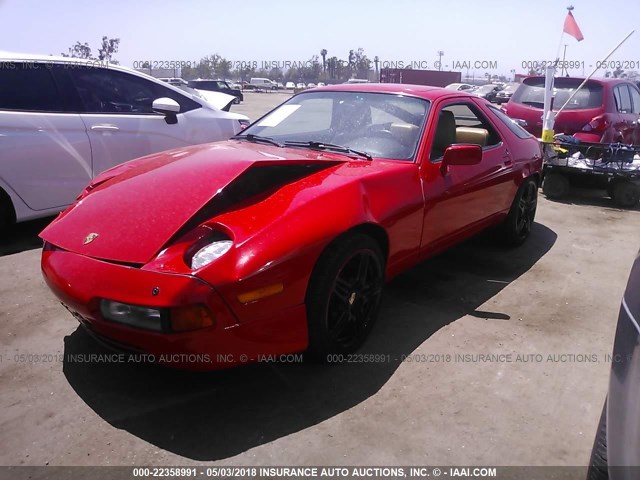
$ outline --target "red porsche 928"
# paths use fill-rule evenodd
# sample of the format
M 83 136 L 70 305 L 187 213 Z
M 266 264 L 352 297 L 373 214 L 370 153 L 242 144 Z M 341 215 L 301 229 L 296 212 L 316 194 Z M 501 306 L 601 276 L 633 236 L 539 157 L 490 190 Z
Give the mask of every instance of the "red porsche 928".
M 306 351 L 316 357 L 355 351 L 364 341 L 378 314 L 384 282 L 421 261 L 489 227 L 497 227 L 507 244 L 519 245 L 528 237 L 534 220 L 542 162 L 540 143 L 488 102 L 471 94 L 432 87 L 388 84 L 359 84 L 322 87 L 297 94 L 228 141 L 177 149 L 137 159 L 108 170 L 94 179 L 74 203 L 43 231 L 42 269 L 47 284 L 71 313 L 92 335 L 121 350 L 151 354 L 159 361 L 179 368 L 214 369 L 258 361 L 260 357 Z

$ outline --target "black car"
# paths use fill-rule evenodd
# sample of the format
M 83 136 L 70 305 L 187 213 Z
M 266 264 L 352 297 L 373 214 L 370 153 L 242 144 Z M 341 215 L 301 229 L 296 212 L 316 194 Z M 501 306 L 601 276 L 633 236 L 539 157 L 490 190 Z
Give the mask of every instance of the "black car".
M 502 88 L 498 85 L 491 84 L 487 84 L 478 87 L 470 93 L 492 102 L 494 101 L 497 94 Z
M 587 480 L 635 480 L 640 478 L 640 305 L 640 252 L 634 263 L 620 309 L 611 362 L 611 370 L 608 397 L 605 403 L 593 447 Z
M 226 94 L 231 95 L 236 97 L 235 104 L 239 104 L 240 102 L 244 100 L 242 90 L 232 88 L 226 81 L 220 80 L 206 80 L 199 79 L 195 80 L 190 80 L 187 85 L 192 88 L 203 90 L 221 92 Z
M 513 82 L 514 83 L 509 83 L 501 90 L 495 95 L 494 101 L 499 104 L 506 103 L 510 100 L 514 93 L 521 84 Z

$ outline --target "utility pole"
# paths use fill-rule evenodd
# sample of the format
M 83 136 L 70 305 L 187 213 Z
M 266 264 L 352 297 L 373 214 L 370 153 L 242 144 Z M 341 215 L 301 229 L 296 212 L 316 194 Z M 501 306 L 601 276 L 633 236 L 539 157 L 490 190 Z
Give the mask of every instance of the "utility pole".
M 444 51 L 440 50 L 437 53 L 439 57 L 439 62 L 438 69 L 439 71 L 442 70 L 442 59 L 441 61 L 443 54 L 444 56 Z

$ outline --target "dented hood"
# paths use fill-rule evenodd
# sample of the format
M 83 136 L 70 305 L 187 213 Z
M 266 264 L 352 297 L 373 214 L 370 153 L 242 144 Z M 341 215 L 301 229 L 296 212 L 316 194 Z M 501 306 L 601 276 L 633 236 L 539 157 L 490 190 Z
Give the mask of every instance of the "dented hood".
M 165 152 L 129 162 L 104 173 L 95 179 L 90 193 L 64 212 L 40 234 L 42 239 L 60 248 L 91 257 L 124 263 L 143 264 L 151 260 L 183 226 L 218 194 L 246 172 L 251 173 L 257 168 L 272 165 L 287 169 L 307 165 L 311 166 L 310 173 L 342 163 L 335 155 L 327 156 L 321 153 L 299 149 L 287 149 L 235 141 L 227 141 Z M 265 188 L 274 187 L 273 180 Z M 261 175 L 251 175 L 253 180 Z

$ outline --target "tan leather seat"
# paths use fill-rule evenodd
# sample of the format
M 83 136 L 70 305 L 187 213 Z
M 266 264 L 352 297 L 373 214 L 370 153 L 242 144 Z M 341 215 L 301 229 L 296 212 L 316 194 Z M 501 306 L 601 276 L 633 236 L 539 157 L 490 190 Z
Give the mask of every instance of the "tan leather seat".
M 392 123 L 389 128 L 390 131 L 395 139 L 402 144 L 409 147 L 415 145 L 419 131 L 418 126 L 408 124 L 396 123 Z
M 489 133 L 486 129 L 482 128 L 468 127 L 456 127 L 456 143 L 462 143 L 478 145 L 482 147 L 485 147 L 488 139 Z

